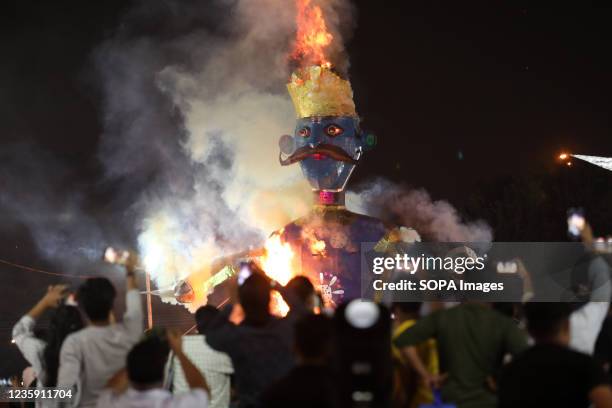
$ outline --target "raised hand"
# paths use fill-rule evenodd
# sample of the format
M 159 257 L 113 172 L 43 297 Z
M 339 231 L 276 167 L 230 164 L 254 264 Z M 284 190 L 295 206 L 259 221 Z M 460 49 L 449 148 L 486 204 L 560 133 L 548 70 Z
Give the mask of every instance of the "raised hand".
M 27 314 L 31 317 L 35 319 L 39 317 L 44 313 L 46 309 L 50 308 L 54 308 L 59 306 L 62 300 L 67 294 L 68 285 L 61 284 L 63 285 L 55 285 L 49 286 L 46 293 Z
M 167 332 L 167 337 L 168 343 L 173 352 L 178 355 L 183 353 L 182 352 L 182 336 L 180 332 L 176 329 L 168 329 Z
M 69 285 L 62 284 L 60 285 L 55 285 L 49 286 L 46 293 L 40 301 L 47 307 L 57 307 L 61 302 L 63 298 L 67 295 L 66 291 Z

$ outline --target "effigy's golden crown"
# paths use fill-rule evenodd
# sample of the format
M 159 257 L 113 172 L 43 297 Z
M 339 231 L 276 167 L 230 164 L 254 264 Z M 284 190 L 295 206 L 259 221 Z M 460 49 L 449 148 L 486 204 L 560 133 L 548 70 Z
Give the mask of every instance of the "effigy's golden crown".
M 305 68 L 293 73 L 291 77 L 291 81 L 287 84 L 288 91 L 292 99 L 295 109 L 298 118 L 318 117 L 327 116 L 357 116 L 353 98 L 353 92 L 349 81 L 342 78 L 333 72 L 330 68 L 316 65 Z

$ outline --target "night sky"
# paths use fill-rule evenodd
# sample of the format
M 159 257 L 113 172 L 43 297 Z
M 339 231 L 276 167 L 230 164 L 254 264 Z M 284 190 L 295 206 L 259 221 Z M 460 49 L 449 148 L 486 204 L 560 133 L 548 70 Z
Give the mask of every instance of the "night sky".
M 364 0 L 355 2 L 358 12 L 357 28 L 348 46 L 351 64 L 350 73 L 359 112 L 364 120 L 364 126 L 378 135 L 379 145 L 368 157 L 368 165 L 358 169 L 357 180 L 375 173 L 425 187 L 437 196 L 461 200 L 471 182 L 484 176 L 514 173 L 551 166 L 554 154 L 562 150 L 599 155 L 612 155 L 609 120 L 612 61 L 608 51 L 612 9 L 580 7 L 531 8 L 514 2 L 470 2 L 467 6 L 449 2 L 422 2 L 388 1 L 381 3 Z M 92 76 L 91 51 L 110 34 L 130 2 L 117 0 L 84 4 L 76 1 L 39 2 L 23 1 L 4 3 L 2 17 L 3 62 L 0 68 L 2 143 L 31 140 L 62 157 L 88 184 L 99 177 L 95 154 L 101 129 L 99 98 Z M 460 192 L 456 178 L 462 180 Z
M 475 180 L 485 177 L 543 169 L 553 164 L 553 155 L 563 149 L 597 155 L 609 155 L 612 151 L 610 122 L 611 60 L 606 48 L 611 29 L 608 23 L 612 9 L 566 8 L 544 9 L 521 7 L 515 2 L 434 2 L 436 6 L 424 6 L 425 2 L 385 2 L 385 7 L 374 7 L 372 2 L 364 1 L 359 3 L 360 17 L 354 41 L 351 45 L 352 74 L 359 106 L 368 125 L 380 135 L 381 147 L 370 158 L 371 166 L 362 168 L 360 174 L 375 171 L 425 187 L 441 197 L 451 197 L 461 200 Z M 457 160 L 458 151 L 463 153 L 464 161 Z M 388 143 L 388 135 L 394 135 L 392 143 Z
M 447 199 L 460 208 L 483 183 L 503 176 L 539 174 L 556 171 L 555 155 L 563 151 L 612 157 L 612 75 L 612 59 L 610 51 L 612 8 L 568 7 L 532 8 L 525 2 L 495 1 L 447 2 L 357 0 L 357 26 L 347 46 L 351 64 L 349 72 L 363 126 L 377 135 L 379 144 L 355 173 L 354 183 L 377 175 L 426 189 L 437 199 Z M 18 144 L 34 145 L 58 158 L 70 174 L 62 187 L 68 194 L 74 185 L 87 193 L 83 200 L 92 212 L 104 212 L 115 188 L 103 181 L 102 167 L 96 155 L 102 128 L 101 95 L 93 74 L 92 51 L 113 33 L 131 2 L 114 0 L 101 2 L 20 0 L 3 2 L 0 16 L 2 61 L 0 65 L 0 150 Z M 14 353 L 7 353 L 8 329 L 53 279 L 41 276 L 40 287 L 21 288 L 17 300 L 12 294 L 17 271 L 0 265 L 0 279 L 10 284 L 10 292 L 0 289 L 0 356 L 10 355 L 15 365 Z M 13 219 L 1 217 L 0 231 L 3 235 L 0 257 L 43 267 L 54 268 L 33 253 L 27 231 Z M 7 178 L 18 179 L 23 175 L 0 171 L 0 190 Z M 26 153 L 10 160 L 27 164 L 32 158 Z M 8 369 L 0 367 L 0 376 L 8 375 Z M 48 177 L 55 177 L 54 169 L 49 169 Z M 12 199 L 28 200 L 27 195 Z

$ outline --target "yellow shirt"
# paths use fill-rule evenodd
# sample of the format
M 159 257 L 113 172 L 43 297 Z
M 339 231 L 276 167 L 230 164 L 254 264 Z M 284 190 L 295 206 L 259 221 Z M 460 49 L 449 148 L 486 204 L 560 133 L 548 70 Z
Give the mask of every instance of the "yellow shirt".
M 438 374 L 439 370 L 438 365 L 438 358 L 436 342 L 434 339 L 429 339 L 417 346 L 417 352 L 426 369 L 432 374 Z M 431 404 L 433 400 L 432 390 L 420 381 L 415 396 L 410 408 L 417 408 L 422 404 Z M 418 321 L 414 320 L 406 320 L 397 327 L 393 332 L 392 339 L 394 340 L 404 332 L 414 325 Z M 398 348 L 392 345 L 392 355 L 405 364 L 409 364 L 405 359 Z

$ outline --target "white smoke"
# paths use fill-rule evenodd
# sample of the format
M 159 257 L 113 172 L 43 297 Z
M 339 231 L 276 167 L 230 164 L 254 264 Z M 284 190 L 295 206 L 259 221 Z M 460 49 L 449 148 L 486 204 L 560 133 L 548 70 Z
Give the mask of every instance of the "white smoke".
M 261 245 L 267 235 L 306 212 L 311 202 L 310 191 L 297 166 L 281 167 L 278 162 L 278 139 L 283 134 L 292 132 L 295 121 L 293 108 L 284 86 L 291 71 L 287 60 L 296 26 L 293 0 L 218 0 L 206 2 L 166 1 L 162 2 L 142 0 L 128 14 L 119 31 L 96 51 L 95 60 L 103 85 L 105 132 L 101 139 L 100 157 L 106 168 L 109 180 L 120 186 L 116 199 L 126 205 L 136 194 L 142 198 L 131 203 L 131 211 L 142 215 L 136 222 L 139 229 L 138 244 L 146 266 L 159 287 L 165 287 L 192 273 L 211 273 L 206 270 L 213 258 Z M 449 203 L 432 201 L 424 191 L 407 192 L 380 179 L 357 196 L 348 195 L 354 209 L 383 218 L 394 217 L 399 224 L 414 227 L 428 238 L 445 241 L 491 240 L 491 231 L 482 223 L 464 224 Z M 352 26 L 353 11 L 348 0 L 321 1 L 328 27 L 335 37 L 331 60 L 342 72 L 348 68 L 348 59 L 344 58 L 343 39 Z
M 454 242 L 491 242 L 493 238 L 492 230 L 484 221 L 464 222 L 455 208 L 449 202 L 442 200 L 434 201 L 424 189 L 413 189 L 382 179 L 377 179 L 360 187 L 347 195 L 347 205 L 360 212 L 400 225 L 413 228 L 422 236 L 425 241 Z
M 287 60 L 295 28 L 295 8 L 292 0 L 213 0 L 205 2 L 170 0 L 162 1 L 138 0 L 128 12 L 117 31 L 94 52 L 94 63 L 102 85 L 104 133 L 100 137 L 99 157 L 106 171 L 105 186 L 110 186 L 114 202 L 105 204 L 112 214 L 103 220 L 87 211 L 88 188 L 75 187 L 68 170 L 47 154 L 22 147 L 0 153 L 2 159 L 0 205 L 27 226 L 42 256 L 65 267 L 70 259 L 98 260 L 106 243 L 120 246 L 131 238 L 127 231 L 137 228 L 139 250 L 159 287 L 165 287 L 191 273 L 204 270 L 213 258 L 260 245 L 267 235 L 308 211 L 311 200 L 310 191 L 297 166 L 281 167 L 278 163 L 278 139 L 283 133 L 293 133 L 294 113 L 285 85 L 291 71 Z M 358 194 L 348 194 L 348 208 L 417 229 L 425 238 L 443 241 L 490 241 L 492 233 L 484 223 L 463 223 L 454 208 L 444 201 L 433 202 L 425 191 L 406 189 L 379 179 Z M 346 72 L 349 64 L 342 44 L 353 27 L 353 9 L 348 0 L 321 0 L 327 25 L 335 38 L 329 57 L 339 71 Z
M 0 150 L 0 184 L 2 188 L 0 192 L 0 206 L 5 227 L 12 222 L 25 226 L 39 256 L 55 264 L 65 273 L 83 272 L 84 265 L 90 268 L 93 263 L 100 261 L 107 235 L 94 216 L 87 208 L 86 189 L 76 183 L 77 177 L 71 169 L 51 153 L 29 143 L 24 142 L 2 146 Z
M 287 58 L 295 31 L 295 9 L 292 1 L 264 0 L 217 0 L 203 3 L 174 1 L 160 2 L 141 1 L 127 16 L 120 30 L 95 53 L 96 64 L 104 85 L 106 130 L 101 141 L 100 157 L 106 166 L 108 178 L 123 185 L 121 197 L 133 197 L 133 191 L 138 188 L 143 198 L 132 205 L 142 214 L 138 244 L 146 266 L 161 288 L 193 272 L 200 272 L 215 257 L 263 244 L 265 236 L 308 211 L 311 200 L 310 191 L 297 166 L 281 167 L 278 162 L 278 139 L 282 134 L 294 132 L 295 115 L 284 85 L 291 74 Z M 328 26 L 342 45 L 340 27 L 351 15 L 348 0 L 324 1 Z M 344 52 L 341 45 L 333 50 L 338 56 Z M 147 27 L 155 27 L 154 34 Z

